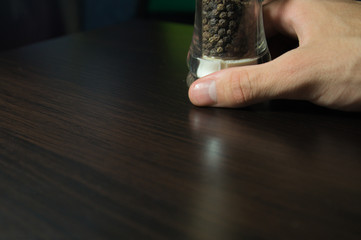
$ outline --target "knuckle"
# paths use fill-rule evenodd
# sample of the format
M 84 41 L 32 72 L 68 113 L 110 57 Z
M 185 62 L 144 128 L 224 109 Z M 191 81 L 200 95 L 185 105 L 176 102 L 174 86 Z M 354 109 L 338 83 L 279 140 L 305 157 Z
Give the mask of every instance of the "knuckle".
M 246 70 L 242 70 L 240 71 L 234 71 L 231 75 L 230 83 L 231 85 L 231 89 L 230 93 L 231 101 L 238 105 L 245 105 L 249 103 L 253 98 L 253 87 L 252 82 L 250 78 L 249 72 Z

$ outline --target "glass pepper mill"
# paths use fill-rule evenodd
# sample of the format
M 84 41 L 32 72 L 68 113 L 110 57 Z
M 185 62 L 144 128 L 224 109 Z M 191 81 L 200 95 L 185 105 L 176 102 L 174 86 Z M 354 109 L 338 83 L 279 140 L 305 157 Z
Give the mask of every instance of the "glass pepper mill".
M 187 82 L 188 86 L 197 79 L 222 69 L 239 66 L 258 64 L 270 61 L 271 57 L 268 48 L 265 36 L 263 24 L 262 5 L 262 0 L 196 0 L 196 7 L 194 29 L 192 42 L 189 50 L 187 60 L 189 71 Z

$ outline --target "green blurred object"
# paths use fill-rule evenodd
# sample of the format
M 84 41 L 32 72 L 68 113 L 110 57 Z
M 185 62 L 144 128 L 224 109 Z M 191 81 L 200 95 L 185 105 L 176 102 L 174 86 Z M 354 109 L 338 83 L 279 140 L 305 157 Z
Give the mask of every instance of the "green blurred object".
M 149 0 L 148 10 L 151 12 L 193 12 L 195 9 L 195 0 L 175 0 L 171 1 L 167 0 Z
M 149 18 L 158 20 L 175 22 L 189 24 L 193 24 L 194 20 L 195 0 L 142 0 L 146 2 L 145 16 Z

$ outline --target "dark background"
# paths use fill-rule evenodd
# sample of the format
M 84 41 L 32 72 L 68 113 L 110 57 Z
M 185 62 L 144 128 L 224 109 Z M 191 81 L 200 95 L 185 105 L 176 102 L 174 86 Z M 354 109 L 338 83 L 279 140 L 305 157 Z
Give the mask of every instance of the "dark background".
M 135 18 L 142 18 L 172 21 L 191 24 L 193 21 L 195 0 L 123 0 L 51 0 L 0 0 L 0 51 L 19 47 L 51 38 L 82 31 L 90 30 L 115 24 Z
M 16 48 L 36 42 L 77 32 L 89 30 L 115 24 L 132 19 L 137 18 L 163 20 L 191 24 L 193 24 L 195 0 L 98 0 L 13 0 L 0 0 L 0 51 Z

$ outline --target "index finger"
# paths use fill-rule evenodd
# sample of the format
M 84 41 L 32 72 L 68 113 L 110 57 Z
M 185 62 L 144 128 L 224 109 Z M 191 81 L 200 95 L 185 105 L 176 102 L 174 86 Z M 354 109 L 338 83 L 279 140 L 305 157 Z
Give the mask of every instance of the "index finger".
M 270 37 L 279 33 L 285 34 L 294 38 L 298 38 L 295 30 L 294 17 L 294 1 L 274 0 L 265 0 L 263 3 L 264 25 L 265 31 L 267 36 Z

